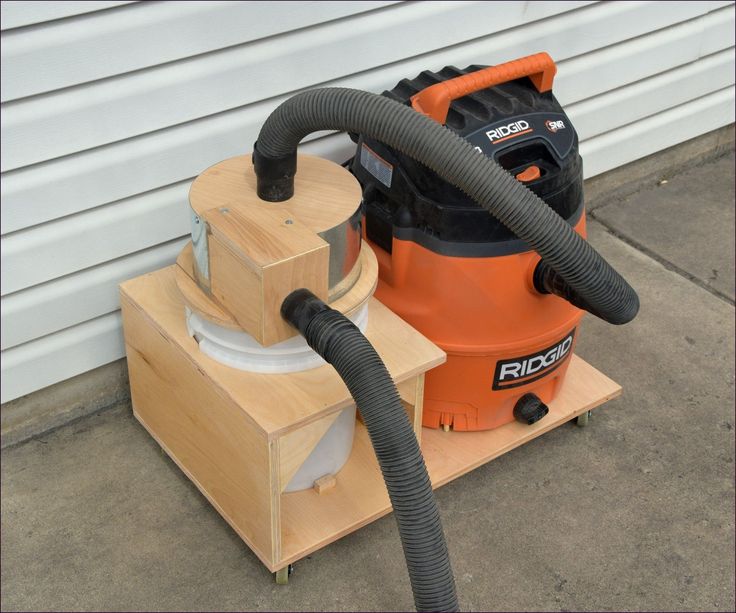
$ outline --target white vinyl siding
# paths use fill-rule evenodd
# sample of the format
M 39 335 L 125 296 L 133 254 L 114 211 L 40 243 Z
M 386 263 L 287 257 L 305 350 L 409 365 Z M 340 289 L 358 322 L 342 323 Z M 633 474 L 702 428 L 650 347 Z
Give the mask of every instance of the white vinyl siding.
M 118 282 L 173 262 L 188 233 L 187 194 L 192 177 L 219 160 L 250 151 L 262 121 L 280 102 L 301 89 L 324 85 L 352 87 L 380 92 L 425 69 L 437 70 L 446 65 L 494 64 L 539 51 L 548 51 L 559 65 L 554 90 L 579 132 L 587 178 L 734 122 L 734 2 L 377 2 L 265 2 L 4 2 L 2 6 L 2 154 L 1 275 L 2 403 L 124 356 L 117 291 Z M 351 154 L 352 143 L 343 135 L 323 133 L 310 136 L 303 149 L 341 162 Z

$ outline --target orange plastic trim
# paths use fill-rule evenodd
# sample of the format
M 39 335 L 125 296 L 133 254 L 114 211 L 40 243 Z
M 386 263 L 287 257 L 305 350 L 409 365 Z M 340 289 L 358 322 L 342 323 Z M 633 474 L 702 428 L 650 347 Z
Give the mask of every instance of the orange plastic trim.
M 503 83 L 528 76 L 540 93 L 551 90 L 557 67 L 548 53 L 542 52 L 490 67 L 433 85 L 411 97 L 412 108 L 444 125 L 452 101 L 477 91 Z

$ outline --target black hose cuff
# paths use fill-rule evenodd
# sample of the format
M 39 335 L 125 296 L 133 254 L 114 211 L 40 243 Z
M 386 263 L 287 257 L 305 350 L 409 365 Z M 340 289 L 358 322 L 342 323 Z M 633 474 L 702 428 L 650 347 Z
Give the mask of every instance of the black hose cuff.
M 532 279 L 535 289 L 542 294 L 553 294 L 567 301 L 571 304 L 594 315 L 598 316 L 615 325 L 621 325 L 629 322 L 636 316 L 639 306 L 638 300 L 623 299 L 619 310 L 608 312 L 604 316 L 591 306 L 575 289 L 570 286 L 560 274 L 541 259 L 534 270 Z
M 257 178 L 257 195 L 263 200 L 274 202 L 286 201 L 294 195 L 294 178 L 297 168 L 297 155 L 295 151 L 280 157 L 271 157 L 262 153 L 258 148 L 258 141 L 254 145 L 252 159 Z
M 281 306 L 280 312 L 282 317 L 294 327 L 303 335 L 306 333 L 307 327 L 310 322 L 319 312 L 330 310 L 332 309 L 308 289 L 297 289 L 287 296 Z
M 541 259 L 534 270 L 533 277 L 533 284 L 537 292 L 541 294 L 552 294 L 564 299 L 573 305 L 583 310 L 593 313 L 591 306 L 568 285 L 563 278 L 559 275 Z

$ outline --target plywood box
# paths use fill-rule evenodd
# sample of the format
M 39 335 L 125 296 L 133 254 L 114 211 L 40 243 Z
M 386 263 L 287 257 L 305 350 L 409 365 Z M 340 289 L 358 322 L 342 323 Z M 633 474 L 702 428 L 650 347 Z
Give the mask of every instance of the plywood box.
M 203 354 L 186 330 L 184 304 L 175 281 L 174 266 L 130 280 L 121 286 L 121 299 L 134 414 L 270 570 L 276 570 L 385 513 L 391 507 L 365 428 L 358 422 L 353 450 L 347 465 L 338 473 L 334 486 L 294 493 L 282 493 L 290 479 L 338 415 L 354 401 L 336 372 L 329 366 L 292 374 L 263 374 L 244 372 L 223 365 Z M 380 303 L 370 299 L 367 335 L 396 381 L 418 437 L 421 432 L 423 372 L 445 361 L 444 353 Z M 364 472 L 378 476 L 366 481 Z
M 281 212 L 254 208 L 247 211 L 248 216 L 235 207 L 231 209 L 214 209 L 205 213 L 204 217 L 210 230 L 209 243 L 209 260 L 212 296 L 230 312 L 242 328 L 262 344 L 267 346 L 294 336 L 296 332 L 280 316 L 280 305 L 295 286 L 309 289 L 322 300 L 328 300 L 329 244 L 297 220 L 289 219 Z

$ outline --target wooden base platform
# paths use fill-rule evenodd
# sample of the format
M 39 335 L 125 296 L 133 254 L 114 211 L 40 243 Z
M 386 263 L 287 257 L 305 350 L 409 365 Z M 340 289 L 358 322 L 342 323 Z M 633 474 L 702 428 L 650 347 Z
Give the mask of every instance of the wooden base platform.
M 287 494 L 282 497 L 282 564 L 292 563 L 390 512 L 391 508 L 382 477 L 365 427 L 359 421 L 352 453 L 348 462 L 338 475 L 338 487 L 322 496 L 311 490 Z M 551 403 L 549 414 L 532 426 L 514 422 L 491 431 L 475 432 L 456 432 L 422 428 L 421 447 L 434 489 L 439 487 L 531 440 L 620 395 L 621 387 L 579 357 L 573 356 L 565 382 L 557 398 Z
M 389 500 L 367 432 L 358 420 L 354 444 L 349 460 L 329 487 L 290 493 L 282 491 L 288 477 L 304 458 L 305 440 L 311 446 L 351 398 L 329 365 L 294 375 L 261 375 L 239 372 L 216 363 L 200 352 L 184 326 L 184 303 L 176 287 L 173 267 L 125 283 L 122 287 L 123 315 L 135 415 L 272 572 L 279 570 L 391 511 Z M 398 386 L 419 439 L 434 488 L 440 486 L 618 396 L 622 387 L 574 355 L 564 383 L 545 418 L 531 426 L 513 423 L 488 432 L 450 432 L 420 428 L 424 370 L 444 361 L 442 352 L 373 299 L 367 335 L 385 361 Z
M 421 445 L 434 489 L 553 429 L 606 402 L 621 395 L 622 387 L 576 355 L 573 355 L 564 383 L 557 397 L 550 403 L 548 415 L 532 426 L 513 422 L 494 430 L 479 432 L 452 432 L 423 428 Z

